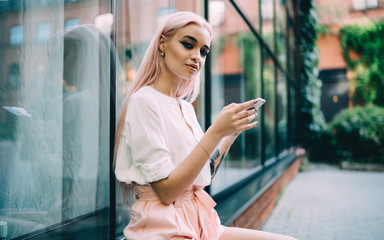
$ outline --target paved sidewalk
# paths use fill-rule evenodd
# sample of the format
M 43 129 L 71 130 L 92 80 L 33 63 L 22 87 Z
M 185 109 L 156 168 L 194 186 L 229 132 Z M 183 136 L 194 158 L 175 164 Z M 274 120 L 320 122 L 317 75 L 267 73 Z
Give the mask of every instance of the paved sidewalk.
M 265 231 L 286 234 L 302 240 L 384 240 L 384 172 L 363 172 L 339 170 L 338 168 L 322 164 L 314 164 L 312 170 L 299 173 L 293 181 L 286 187 L 285 192 L 270 216 L 264 224 L 261 229 Z

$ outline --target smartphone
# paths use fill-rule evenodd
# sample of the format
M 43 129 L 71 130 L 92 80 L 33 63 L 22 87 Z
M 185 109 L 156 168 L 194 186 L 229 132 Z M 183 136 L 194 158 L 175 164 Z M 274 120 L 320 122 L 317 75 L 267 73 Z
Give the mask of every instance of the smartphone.
M 260 98 L 255 99 L 256 103 L 251 107 L 248 109 L 252 109 L 253 108 L 257 111 L 259 107 L 261 107 L 266 101 L 267 100 Z

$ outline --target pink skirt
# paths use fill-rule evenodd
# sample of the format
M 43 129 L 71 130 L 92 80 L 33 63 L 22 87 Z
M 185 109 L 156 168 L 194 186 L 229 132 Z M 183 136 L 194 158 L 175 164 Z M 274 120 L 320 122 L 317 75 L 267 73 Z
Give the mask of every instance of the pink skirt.
M 131 221 L 124 230 L 124 235 L 127 240 L 155 240 L 182 239 L 205 240 L 218 240 L 226 228 L 225 226 L 221 225 L 220 220 L 214 208 L 216 204 L 210 196 L 200 187 L 194 187 L 185 191 L 173 204 L 167 205 L 161 202 L 154 191 L 150 186 L 136 185 L 134 187 L 138 201 L 131 207 Z

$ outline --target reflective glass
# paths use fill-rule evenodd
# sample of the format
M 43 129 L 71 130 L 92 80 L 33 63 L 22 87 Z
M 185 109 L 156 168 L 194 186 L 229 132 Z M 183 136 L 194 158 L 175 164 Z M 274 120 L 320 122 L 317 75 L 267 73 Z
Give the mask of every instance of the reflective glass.
M 275 118 L 276 110 L 275 105 L 276 107 L 275 90 L 275 66 L 270 55 L 264 51 L 263 54 L 263 85 L 264 95 L 263 95 L 266 100 L 266 102 L 263 107 L 264 113 L 264 133 L 265 159 L 268 160 L 274 157 L 276 152 L 275 129 L 276 122 Z
M 286 24 L 287 26 L 286 19 L 286 11 L 285 7 L 284 2 L 283 0 L 275 0 L 276 22 L 275 28 L 276 30 L 276 46 L 275 53 L 280 65 L 283 69 L 286 69 L 287 60 L 286 35 Z
M 260 81 L 260 48 L 257 39 L 251 32 L 244 21 L 231 4 L 227 1 L 222 1 L 225 5 L 223 19 L 222 23 L 214 26 L 214 38 L 212 44 L 212 50 L 210 56 L 212 60 L 211 79 L 211 107 L 212 111 L 211 118 L 213 122 L 223 107 L 231 103 L 239 103 L 247 100 L 254 99 L 261 96 Z M 261 164 L 260 151 L 261 141 L 260 134 L 262 133 L 259 126 L 243 133 L 236 139 L 229 152 L 212 182 L 211 189 L 212 194 L 217 193 L 256 171 L 256 167 Z
M 295 43 L 294 29 L 292 25 L 288 25 L 288 46 L 287 46 L 289 50 L 288 50 L 289 52 L 287 62 L 287 70 L 290 75 L 290 76 L 294 76 L 296 73 L 296 56 L 295 52 L 299 50 L 296 50 L 297 47 Z
M 290 147 L 294 146 L 296 134 L 294 130 L 296 127 L 295 122 L 296 124 L 296 100 L 295 96 L 296 92 L 295 91 L 295 87 L 293 84 L 289 84 L 289 96 L 288 103 L 289 101 L 288 124 L 288 137 L 287 135 L 288 141 L 288 147 Z
M 243 13 L 247 18 L 250 23 L 251 23 L 253 28 L 258 31 L 260 28 L 260 23 L 259 4 L 259 0 L 236 0 L 235 2 L 239 7 Z
M 274 0 L 261 0 L 261 17 L 262 21 L 261 25 L 262 36 L 264 40 L 265 44 L 266 43 L 272 52 L 275 48 L 274 43 L 274 18 L 273 20 L 274 14 Z
M 278 153 L 280 153 L 284 151 L 287 147 L 288 146 L 287 141 L 287 133 L 288 129 L 287 120 L 288 114 L 287 112 L 288 108 L 287 89 L 287 84 L 286 79 L 282 72 L 281 71 L 277 69 L 277 86 L 276 93 L 277 107 L 276 111 L 277 121 L 277 129 L 278 133 L 277 137 L 278 147 Z
M 23 1 L 23 5 L 15 1 L 2 1 L 0 11 L 1 27 L 10 37 L 0 45 L 0 184 L 0 220 L 7 223 L 8 238 L 14 238 L 100 211 L 107 211 L 109 204 L 109 112 L 110 54 L 111 43 L 109 33 L 96 26 L 94 20 L 101 13 L 109 12 L 110 1 L 77 1 Z M 78 17 L 82 25 L 65 29 L 65 21 Z

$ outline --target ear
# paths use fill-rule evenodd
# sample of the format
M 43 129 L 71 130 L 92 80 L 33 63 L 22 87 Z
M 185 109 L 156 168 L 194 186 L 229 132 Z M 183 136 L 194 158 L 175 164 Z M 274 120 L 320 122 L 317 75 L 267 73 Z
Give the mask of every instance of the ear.
M 165 38 L 164 35 L 161 35 L 159 39 L 159 50 L 162 52 L 166 51 L 165 50 L 165 44 L 166 46 L 165 42 Z

